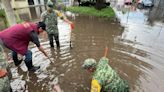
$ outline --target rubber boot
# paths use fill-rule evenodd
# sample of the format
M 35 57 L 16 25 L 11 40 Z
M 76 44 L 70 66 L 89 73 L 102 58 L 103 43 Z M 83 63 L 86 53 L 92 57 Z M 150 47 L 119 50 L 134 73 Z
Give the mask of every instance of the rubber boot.
M 40 68 L 40 66 L 33 66 L 32 64 L 32 60 L 30 61 L 25 61 L 25 63 L 28 69 L 28 71 L 30 71 L 34 72 Z
M 12 56 L 15 66 L 19 66 L 23 60 L 24 59 L 18 60 L 17 52 L 16 54 L 16 52 L 12 52 Z
M 53 42 L 50 42 L 50 46 L 53 47 L 54 47 L 54 46 Z
M 60 44 L 59 41 L 56 41 L 57 48 L 60 48 Z
M 40 66 L 34 66 L 28 69 L 28 71 L 30 71 L 34 72 L 39 69 L 40 69 Z

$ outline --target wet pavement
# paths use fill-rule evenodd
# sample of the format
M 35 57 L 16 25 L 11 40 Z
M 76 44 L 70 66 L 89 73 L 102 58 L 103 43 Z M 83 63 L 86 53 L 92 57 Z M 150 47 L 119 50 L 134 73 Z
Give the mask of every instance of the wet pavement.
M 29 48 L 33 51 L 33 61 L 34 65 L 40 65 L 41 69 L 34 73 L 28 72 L 24 63 L 21 64 L 21 67 L 17 68 L 14 66 L 11 67 L 13 78 L 11 84 L 14 92 L 52 92 L 52 85 L 58 83 L 61 87 L 64 92 L 89 92 L 91 80 L 91 74 L 81 68 L 83 61 L 88 58 L 94 58 L 98 61 L 104 54 L 104 52 L 106 45 L 109 49 L 109 52 L 107 56 L 111 61 L 109 64 L 119 73 L 122 78 L 128 80 L 130 87 L 130 92 L 163 92 L 164 88 L 164 61 L 163 63 L 164 55 L 164 35 L 164 27 L 161 19 L 158 19 L 154 16 L 149 16 L 154 12 L 152 11 L 157 11 L 158 8 L 153 8 L 154 10 L 144 9 L 140 10 L 135 8 L 131 6 L 123 6 L 121 2 L 117 2 L 114 8 L 116 15 L 121 23 L 113 21 L 89 16 L 76 16 L 73 21 L 75 25 L 75 29 L 71 32 L 69 25 L 61 20 L 59 20 L 59 34 L 61 46 L 60 50 L 55 48 L 50 48 L 48 40 L 41 37 L 40 38 L 41 43 L 50 57 L 53 62 L 49 60 L 39 51 L 35 45 L 31 44 Z M 70 40 L 72 44 L 70 48 Z
M 117 59 L 118 59 L 122 58 L 123 59 L 118 61 L 124 62 L 125 65 L 126 63 L 126 66 L 122 65 L 118 65 L 124 68 L 118 68 L 118 70 L 127 70 L 123 72 L 129 82 L 131 86 L 131 91 L 134 92 L 153 92 L 157 91 L 158 92 L 162 92 L 164 89 L 164 85 L 163 87 L 164 82 L 164 78 L 163 69 L 164 69 L 163 64 L 164 64 L 163 59 L 164 51 L 163 53 L 164 47 L 163 49 L 164 43 L 162 39 L 163 39 L 163 35 L 164 27 L 162 21 L 163 23 L 163 17 L 161 16 L 163 13 L 162 11 L 163 7 L 155 7 L 151 9 L 150 8 L 142 9 L 140 10 L 132 6 L 123 6 L 123 8 L 119 9 L 120 7 L 115 8 L 116 14 L 119 20 L 121 25 L 124 26 L 124 32 L 119 36 L 115 37 L 115 47 L 111 49 L 118 54 L 112 57 L 118 56 L 117 57 Z M 158 15 L 156 16 L 153 14 L 158 13 Z M 112 60 L 115 62 L 117 60 Z M 160 11 L 161 13 L 160 15 L 159 13 Z M 121 64 L 120 62 L 117 64 Z

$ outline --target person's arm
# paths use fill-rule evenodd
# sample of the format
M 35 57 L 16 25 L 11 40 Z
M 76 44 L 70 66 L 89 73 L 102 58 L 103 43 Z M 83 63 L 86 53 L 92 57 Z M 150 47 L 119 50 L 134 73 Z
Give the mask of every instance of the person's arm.
M 72 22 L 65 17 L 62 19 L 69 24 L 72 25 L 70 24 L 74 24 Z
M 42 47 L 43 46 L 38 47 L 39 50 L 47 57 L 48 57 L 48 55 L 44 50 Z
M 59 11 L 55 10 L 56 13 L 58 17 L 59 17 L 69 24 L 71 24 L 73 23 L 69 20 L 67 18 L 64 14 Z
M 53 86 L 53 90 L 57 92 L 63 92 L 60 87 L 59 84 L 57 84 Z
M 47 57 L 48 57 L 47 53 L 46 53 L 40 44 L 37 33 L 34 31 L 33 30 L 30 34 L 30 37 L 33 39 L 31 39 L 34 44 L 36 44 L 36 45 L 41 52 Z

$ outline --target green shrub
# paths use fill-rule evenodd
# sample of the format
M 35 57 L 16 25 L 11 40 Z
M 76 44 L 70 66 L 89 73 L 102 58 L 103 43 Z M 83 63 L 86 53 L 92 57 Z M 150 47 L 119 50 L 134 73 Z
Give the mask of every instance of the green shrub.
M 0 9 L 0 17 L 5 17 L 5 11 L 2 9 Z
M 101 10 L 97 10 L 93 7 L 82 7 L 77 6 L 73 7 L 68 7 L 67 10 L 72 12 L 81 14 L 95 16 L 100 17 L 104 17 L 111 18 L 115 17 L 115 15 L 114 11 L 111 7 L 105 8 Z

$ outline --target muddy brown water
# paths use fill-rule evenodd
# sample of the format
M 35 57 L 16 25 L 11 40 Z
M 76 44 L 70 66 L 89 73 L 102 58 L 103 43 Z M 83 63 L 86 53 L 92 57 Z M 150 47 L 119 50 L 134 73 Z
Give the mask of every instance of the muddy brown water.
M 159 21 L 153 21 L 153 25 L 149 22 L 148 18 L 149 10 L 140 10 L 138 9 L 134 10 L 128 6 L 124 7 L 120 6 L 123 9 L 114 8 L 116 15 L 120 21 L 120 23 L 100 18 L 85 16 L 76 16 L 74 20 L 75 28 L 71 34 L 71 40 L 72 48 L 70 48 L 70 28 L 68 24 L 60 20 L 59 21 L 59 34 L 61 46 L 60 50 L 57 50 L 56 47 L 50 48 L 48 40 L 41 37 L 40 38 L 41 43 L 50 57 L 53 62 L 49 60 L 40 52 L 38 50 L 36 46 L 32 44 L 28 47 L 33 51 L 33 61 L 34 65 L 40 65 L 41 69 L 35 73 L 27 72 L 26 67 L 23 62 L 19 68 L 12 66 L 11 69 L 13 76 L 11 83 L 14 92 L 52 92 L 52 85 L 58 82 L 64 92 L 89 92 L 90 88 L 91 78 L 91 74 L 81 68 L 84 60 L 88 58 L 94 58 L 98 61 L 104 54 L 105 47 L 107 46 L 109 49 L 107 57 L 111 60 L 110 64 L 112 68 L 116 70 L 122 78 L 127 80 L 129 84 L 130 88 L 130 92 L 163 92 L 164 88 L 164 64 L 163 60 L 164 50 L 164 30 L 163 23 Z
M 78 16 L 80 17 L 76 17 L 75 24 L 75 28 L 72 32 L 72 36 L 71 40 L 72 48 L 70 48 L 70 29 L 68 24 L 63 22 L 64 21 L 59 21 L 60 36 L 60 40 L 61 46 L 59 51 L 55 48 L 50 48 L 49 43 L 48 41 L 41 38 L 41 43 L 42 45 L 50 56 L 52 61 L 54 61 L 54 63 L 45 58 L 43 54 L 39 52 L 35 45 L 31 45 L 30 47 L 33 52 L 33 61 L 34 65 L 39 65 L 42 67 L 41 68 L 38 72 L 34 73 L 28 73 L 26 68 L 24 64 L 22 64 L 20 68 L 16 69 L 14 66 L 12 70 L 13 74 L 14 74 L 13 77 L 16 77 L 11 84 L 14 85 L 23 85 L 22 90 L 27 90 L 30 92 L 47 92 L 51 91 L 51 89 L 52 83 L 54 79 L 58 80 L 59 83 L 64 92 L 88 92 L 90 88 L 91 75 L 81 68 L 81 66 L 83 62 L 86 58 L 94 58 L 98 61 L 104 54 L 105 47 L 108 46 L 110 50 L 114 45 L 114 37 L 122 34 L 123 30 L 123 29 L 118 23 L 114 22 L 110 22 L 107 20 L 103 20 L 100 18 L 91 17 L 85 16 Z M 13 85 L 13 89 L 17 90 L 21 90 L 21 88 L 15 86 L 15 88 Z M 108 56 L 110 55 L 109 53 Z

